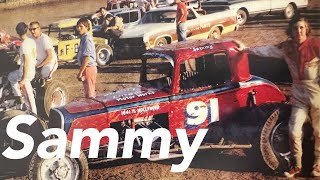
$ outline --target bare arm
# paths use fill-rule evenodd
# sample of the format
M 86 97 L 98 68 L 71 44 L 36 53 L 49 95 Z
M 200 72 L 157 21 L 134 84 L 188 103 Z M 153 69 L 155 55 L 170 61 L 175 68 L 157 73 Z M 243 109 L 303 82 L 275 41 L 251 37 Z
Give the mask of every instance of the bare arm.
M 77 77 L 80 81 L 83 75 L 83 73 L 89 62 L 89 57 L 88 56 L 84 56 L 83 59 L 83 61 L 78 74 Z

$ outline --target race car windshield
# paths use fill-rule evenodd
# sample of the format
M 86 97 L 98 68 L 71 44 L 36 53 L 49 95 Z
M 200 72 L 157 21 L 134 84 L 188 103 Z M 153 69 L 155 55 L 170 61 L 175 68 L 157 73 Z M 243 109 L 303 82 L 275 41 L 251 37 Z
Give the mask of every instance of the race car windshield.
M 169 91 L 171 84 L 171 79 L 173 67 L 169 59 L 157 57 L 159 58 L 153 57 L 149 57 L 151 58 L 146 59 L 146 63 L 144 67 L 143 68 L 141 76 L 142 78 L 140 84 L 153 87 L 157 89 L 168 89 Z

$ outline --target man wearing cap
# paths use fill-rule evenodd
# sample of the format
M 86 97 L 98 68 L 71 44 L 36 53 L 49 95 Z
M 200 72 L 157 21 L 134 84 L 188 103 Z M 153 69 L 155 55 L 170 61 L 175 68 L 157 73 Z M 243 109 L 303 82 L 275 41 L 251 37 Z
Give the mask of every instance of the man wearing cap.
M 31 80 L 35 77 L 36 54 L 36 44 L 34 40 L 30 39 L 27 35 L 28 25 L 23 22 L 17 23 L 16 30 L 17 33 L 20 37 L 22 42 L 19 50 L 20 54 L 20 61 L 21 61 L 19 69 L 8 74 L 8 79 L 11 84 L 14 96 L 16 96 L 18 101 L 22 95 L 24 97 L 24 101 L 26 105 L 28 110 L 36 114 L 37 114 L 37 110 L 32 86 L 31 85 Z
M 185 3 L 180 0 L 176 0 L 177 7 L 176 20 L 176 25 L 177 31 L 178 41 L 185 41 L 186 39 L 186 35 L 187 27 L 185 22 L 187 21 L 187 17 L 188 13 L 187 8 L 185 4 Z

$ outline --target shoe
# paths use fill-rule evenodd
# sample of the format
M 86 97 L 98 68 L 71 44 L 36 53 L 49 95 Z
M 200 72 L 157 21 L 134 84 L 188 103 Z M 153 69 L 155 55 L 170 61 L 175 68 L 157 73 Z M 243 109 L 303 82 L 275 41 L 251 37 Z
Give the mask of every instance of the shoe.
M 316 164 L 318 165 L 314 165 L 313 167 L 313 171 L 312 169 L 311 175 L 314 177 L 319 177 L 320 175 L 320 165 Z
M 286 176 L 288 178 L 292 178 L 301 173 L 301 168 L 294 166 L 296 167 L 291 167 L 291 168 L 288 172 L 284 172 L 284 176 Z

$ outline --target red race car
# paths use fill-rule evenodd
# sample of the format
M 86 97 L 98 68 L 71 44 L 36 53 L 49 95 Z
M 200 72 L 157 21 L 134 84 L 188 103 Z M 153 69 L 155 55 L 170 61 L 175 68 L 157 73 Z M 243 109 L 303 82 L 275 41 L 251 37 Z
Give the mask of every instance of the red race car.
M 233 148 L 258 149 L 266 164 L 273 170 L 286 167 L 289 154 L 287 121 L 290 113 L 290 107 L 286 102 L 286 98 L 276 85 L 267 80 L 250 74 L 247 54 L 239 52 L 236 44 L 231 40 L 192 40 L 168 45 L 149 50 L 144 54 L 141 60 L 141 67 L 140 82 L 138 86 L 98 96 L 95 98 L 72 102 L 62 107 L 51 109 L 47 127 L 63 129 L 68 141 L 67 151 L 65 158 L 42 159 L 36 153 L 30 162 L 29 179 L 43 179 L 54 176 L 60 179 L 59 173 L 71 180 L 80 177 L 86 179 L 88 175 L 88 167 L 87 162 L 92 163 L 131 157 L 133 151 L 151 160 L 158 160 L 166 158 L 173 158 L 185 156 L 182 141 L 187 140 L 187 145 L 198 142 L 198 149 L 222 148 Z M 99 134 L 106 130 L 113 129 L 119 137 Z M 81 146 L 81 151 L 77 159 L 73 159 L 74 146 Z M 131 134 L 133 130 L 137 132 L 141 129 L 148 129 L 150 133 Z M 168 154 L 164 156 L 160 154 L 166 146 Z M 201 133 L 206 136 L 198 141 Z M 80 134 L 85 131 L 94 133 Z M 160 128 L 162 134 L 156 134 Z M 145 156 L 144 151 L 149 152 L 149 155 Z M 151 147 L 144 147 L 149 142 Z M 162 136 L 168 132 L 169 136 Z

